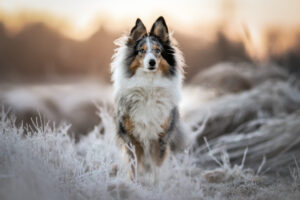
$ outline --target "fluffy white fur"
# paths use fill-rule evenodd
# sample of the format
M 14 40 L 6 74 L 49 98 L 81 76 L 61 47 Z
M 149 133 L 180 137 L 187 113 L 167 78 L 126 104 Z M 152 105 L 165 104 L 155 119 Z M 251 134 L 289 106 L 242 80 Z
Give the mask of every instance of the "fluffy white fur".
M 175 56 L 178 72 L 176 76 L 169 78 L 165 77 L 159 72 L 154 73 L 146 72 L 141 68 L 138 69 L 133 77 L 129 78 L 126 75 L 126 67 L 124 63 L 127 47 L 125 44 L 128 38 L 127 36 L 124 36 L 114 42 L 120 47 L 116 49 L 111 66 L 112 75 L 112 79 L 114 87 L 114 93 L 116 104 L 122 98 L 132 102 L 135 102 L 129 114 L 134 124 L 135 128 L 134 135 L 147 146 L 148 141 L 151 139 L 157 139 L 159 134 L 162 130 L 161 126 L 167 118 L 168 118 L 173 107 L 178 105 L 181 98 L 181 93 L 183 74 L 183 70 L 184 62 L 182 54 L 173 42 L 173 46 L 175 50 Z

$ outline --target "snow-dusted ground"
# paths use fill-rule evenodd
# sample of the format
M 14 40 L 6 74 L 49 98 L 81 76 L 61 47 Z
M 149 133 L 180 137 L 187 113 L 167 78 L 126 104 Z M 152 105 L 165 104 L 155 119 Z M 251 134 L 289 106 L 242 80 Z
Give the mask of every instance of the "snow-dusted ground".
M 300 199 L 300 139 L 300 91 L 297 81 L 285 76 L 275 77 L 270 78 L 268 73 L 258 81 L 251 71 L 251 67 L 236 74 L 243 74 L 243 81 L 249 82 L 249 87 L 236 91 L 219 92 L 218 84 L 211 87 L 200 87 L 196 83 L 185 88 L 181 111 L 183 117 L 191 131 L 187 132 L 187 137 L 193 139 L 190 146 L 183 152 L 170 156 L 159 170 L 159 178 L 155 184 L 149 176 L 139 177 L 133 181 L 128 176 L 128 168 L 122 160 L 122 155 L 115 143 L 113 118 L 110 104 L 111 100 L 110 89 L 100 88 L 93 89 L 89 86 L 76 85 L 76 91 L 80 90 L 79 101 L 76 95 L 72 96 L 69 87 L 57 88 L 50 86 L 52 93 L 40 86 L 20 89 L 24 94 L 11 89 L 1 95 L 3 102 L 13 108 L 3 107 L 0 114 L 0 199 L 24 200 L 61 199 L 195 199 Z M 46 96 L 59 102 L 55 107 L 72 113 L 73 107 L 88 99 L 92 101 L 100 98 L 108 103 L 101 104 L 94 112 L 98 112 L 97 117 L 99 122 L 90 133 L 83 137 L 76 143 L 69 135 L 70 125 L 61 121 L 54 123 L 48 121 L 47 112 L 54 112 L 48 105 L 43 103 Z M 41 114 L 47 116 L 34 119 L 28 124 L 19 124 L 14 116 L 15 110 L 23 110 L 13 105 L 27 105 L 27 109 L 32 107 L 43 108 L 47 111 L 40 109 Z M 26 104 L 30 98 L 34 100 L 34 104 Z M 82 121 L 89 120 L 81 116 Z M 100 93 L 94 96 L 95 91 Z M 51 117 L 57 116 L 52 113 Z

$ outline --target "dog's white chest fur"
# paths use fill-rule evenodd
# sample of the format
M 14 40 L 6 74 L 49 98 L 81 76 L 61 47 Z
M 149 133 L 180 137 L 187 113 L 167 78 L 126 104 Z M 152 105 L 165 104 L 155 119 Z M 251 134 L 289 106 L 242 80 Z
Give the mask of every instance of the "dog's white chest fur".
M 174 105 L 172 94 L 164 88 L 145 88 L 140 87 L 134 88 L 129 90 L 126 99 L 132 103 L 130 110 L 129 115 L 133 123 L 135 128 L 133 133 L 136 137 L 140 139 L 141 142 L 145 142 L 153 139 L 158 139 L 158 134 L 163 132 L 162 126 L 166 120 L 167 120 Z
M 166 122 L 170 115 L 172 108 L 177 105 L 180 97 L 180 84 L 176 78 L 172 79 L 168 79 L 160 74 L 151 74 L 141 71 L 137 71 L 135 77 L 118 79 L 119 81 L 117 85 L 115 85 L 115 93 L 119 111 L 124 114 L 128 114 L 134 126 L 133 135 L 146 145 L 151 139 L 158 139 L 158 134 L 163 131 L 162 125 Z

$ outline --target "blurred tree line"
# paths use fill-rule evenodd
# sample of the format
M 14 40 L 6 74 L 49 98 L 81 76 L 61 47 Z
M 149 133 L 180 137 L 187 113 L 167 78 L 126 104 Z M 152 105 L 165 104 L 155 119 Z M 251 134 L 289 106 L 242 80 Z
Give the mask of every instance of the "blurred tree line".
M 41 81 L 50 80 L 54 77 L 63 79 L 67 77 L 98 77 L 106 81 L 110 81 L 110 71 L 109 66 L 115 45 L 112 42 L 122 34 L 116 33 L 112 33 L 100 27 L 92 36 L 85 40 L 81 41 L 70 39 L 42 23 L 35 23 L 26 25 L 22 30 L 15 34 L 11 34 L 0 21 L 0 77 L 2 81 Z M 196 39 L 180 33 L 175 33 L 174 37 L 178 40 L 180 48 L 183 51 L 186 61 L 188 67 L 186 68 L 187 74 L 186 80 L 188 81 L 200 71 L 214 64 L 224 61 L 234 61 L 238 62 L 243 61 L 251 61 L 250 57 L 247 53 L 244 45 L 242 41 L 232 41 L 228 39 L 221 27 L 216 33 L 215 39 L 211 42 L 202 41 L 201 39 Z M 293 67 L 299 65 L 300 61 L 300 53 L 299 42 L 292 48 L 280 54 L 272 53 L 271 49 L 274 49 L 274 42 L 279 35 L 273 34 L 268 43 L 270 50 L 270 59 L 284 65 L 289 66 L 291 72 L 299 72 L 298 67 Z

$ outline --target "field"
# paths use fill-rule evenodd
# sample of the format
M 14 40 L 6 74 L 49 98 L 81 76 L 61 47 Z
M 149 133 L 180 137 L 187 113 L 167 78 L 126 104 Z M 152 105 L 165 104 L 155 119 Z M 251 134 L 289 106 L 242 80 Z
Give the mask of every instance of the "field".
M 123 164 L 120 151 L 115 142 L 115 131 L 112 101 L 112 90 L 110 85 L 97 81 L 76 81 L 51 84 L 1 85 L 0 100 L 2 105 L 0 117 L 0 199 L 22 199 L 26 200 L 43 199 L 193 199 L 300 199 L 300 84 L 298 79 L 280 67 L 273 64 L 262 66 L 246 63 L 220 63 L 198 74 L 184 86 L 183 99 L 180 108 L 181 115 L 186 124 L 186 136 L 190 142 L 183 153 L 172 154 L 160 169 L 157 183 L 152 183 L 151 177 L 130 181 L 127 166 Z

